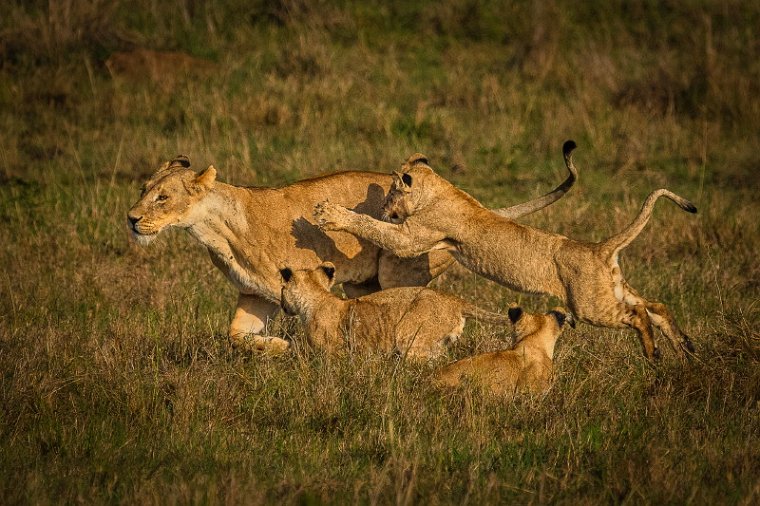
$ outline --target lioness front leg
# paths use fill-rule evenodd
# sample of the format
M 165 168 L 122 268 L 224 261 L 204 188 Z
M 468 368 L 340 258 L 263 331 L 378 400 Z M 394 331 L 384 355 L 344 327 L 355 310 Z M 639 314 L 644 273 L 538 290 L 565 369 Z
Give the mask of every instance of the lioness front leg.
M 250 351 L 262 351 L 274 354 L 280 354 L 286 351 L 290 346 L 289 342 L 280 338 L 260 335 L 265 330 L 268 323 L 280 309 L 278 305 L 267 301 L 255 295 L 249 295 L 240 293 L 236 309 L 230 327 L 229 334 L 230 342 L 234 347 Z
M 367 215 L 356 213 L 342 206 L 325 201 L 315 206 L 314 217 L 319 227 L 323 230 L 348 232 L 358 237 L 369 241 L 382 248 L 390 251 L 397 256 L 404 258 L 416 257 L 437 249 L 449 249 L 450 245 L 445 241 L 446 237 L 442 234 L 423 227 L 410 227 L 408 223 L 394 224 L 377 220 Z

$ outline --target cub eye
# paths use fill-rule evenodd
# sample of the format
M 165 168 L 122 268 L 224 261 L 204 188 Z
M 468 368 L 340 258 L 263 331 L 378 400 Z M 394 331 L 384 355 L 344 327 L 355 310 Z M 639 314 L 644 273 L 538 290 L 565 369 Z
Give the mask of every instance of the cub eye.
M 156 201 L 159 202 L 165 202 L 169 198 L 167 195 L 161 194 L 156 197 Z

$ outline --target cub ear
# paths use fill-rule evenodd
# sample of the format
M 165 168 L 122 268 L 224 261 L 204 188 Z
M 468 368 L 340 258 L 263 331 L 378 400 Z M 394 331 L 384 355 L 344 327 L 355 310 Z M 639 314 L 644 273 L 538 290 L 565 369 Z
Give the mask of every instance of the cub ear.
M 508 311 L 508 316 L 513 324 L 517 322 L 522 316 L 523 312 L 522 308 L 518 307 L 510 307 Z
M 290 281 L 291 278 L 293 273 L 291 269 L 289 268 L 285 268 L 280 270 L 280 274 L 282 278 L 286 283 Z
M 195 184 L 206 189 L 210 189 L 213 185 L 216 178 L 217 172 L 213 165 L 210 165 L 207 169 L 200 173 L 195 179 Z
M 559 326 L 561 329 L 564 325 L 568 325 L 575 329 L 575 318 L 562 307 L 554 307 L 549 313 L 556 319 Z
M 565 314 L 561 312 L 556 310 L 553 310 L 548 313 L 553 316 L 557 322 L 559 328 L 561 329 L 563 326 L 566 320 L 566 316 Z
M 328 280 L 333 281 L 334 276 L 335 272 L 335 267 L 333 263 L 329 262 L 324 262 L 320 267 L 328 278 Z
M 575 320 L 571 314 L 565 312 L 564 309 L 556 308 L 549 312 L 556 320 L 560 328 L 567 324 L 572 328 L 575 328 Z
M 190 168 L 190 161 L 188 157 L 184 155 L 178 155 L 169 162 L 169 167 L 179 167 Z
M 420 153 L 416 153 L 412 155 L 407 159 L 407 164 L 411 166 L 415 165 L 416 164 L 428 164 L 428 158 L 424 155 Z
M 406 186 L 411 187 L 412 185 L 412 176 L 407 173 L 403 173 L 401 176 L 402 181 Z

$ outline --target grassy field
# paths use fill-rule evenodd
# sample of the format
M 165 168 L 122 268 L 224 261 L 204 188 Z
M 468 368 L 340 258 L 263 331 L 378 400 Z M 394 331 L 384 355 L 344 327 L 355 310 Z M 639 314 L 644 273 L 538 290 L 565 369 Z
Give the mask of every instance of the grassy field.
M 757 504 L 760 500 L 760 178 L 760 9 L 756 2 L 728 1 L 355 2 L 347 1 L 214 2 L 69 0 L 10 1 L 0 17 L 0 478 L 0 503 L 256 504 L 261 503 L 496 503 Z M 633 332 L 578 326 L 558 341 L 555 385 L 544 398 L 521 397 L 509 404 L 471 392 L 441 393 L 428 384 L 434 365 L 412 366 L 380 355 L 333 359 L 301 347 L 303 333 L 296 319 L 279 317 L 272 332 L 291 337 L 297 348 L 287 357 L 270 358 L 233 351 L 225 337 L 236 294 L 186 232 L 171 232 L 144 250 L 129 242 L 124 219 L 144 180 L 161 162 L 180 152 L 189 155 L 197 171 L 213 162 L 221 180 L 237 184 L 276 185 L 338 169 L 394 171 L 411 152 L 424 152 L 442 175 L 490 206 L 508 205 L 539 195 L 564 178 L 560 147 L 567 138 L 576 139 L 580 182 L 565 199 L 522 222 L 581 239 L 601 240 L 629 223 L 649 191 L 664 186 L 696 202 L 700 214 L 689 215 L 662 201 L 647 229 L 625 252 L 622 264 L 629 280 L 643 295 L 668 303 L 697 348 L 696 358 L 682 365 L 666 344 L 658 364 L 646 362 Z M 456 267 L 433 283 L 495 311 L 514 301 L 539 312 L 556 301 L 516 294 Z M 498 348 L 510 330 L 470 324 L 449 359 Z M 143 50 L 165 51 L 156 62 Z

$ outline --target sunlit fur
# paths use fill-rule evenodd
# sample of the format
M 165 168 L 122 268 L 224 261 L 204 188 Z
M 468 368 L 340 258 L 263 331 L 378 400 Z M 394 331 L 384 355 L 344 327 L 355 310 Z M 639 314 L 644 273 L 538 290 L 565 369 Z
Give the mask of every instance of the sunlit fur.
M 444 367 L 435 374 L 434 381 L 439 386 L 454 387 L 468 383 L 497 395 L 510 395 L 522 390 L 537 393 L 544 393 L 550 387 L 553 370 L 553 358 L 556 341 L 567 323 L 572 323 L 571 318 L 558 308 L 545 314 L 528 314 L 517 308 L 511 308 L 510 315 L 514 322 L 514 336 L 516 344 L 513 349 L 480 354 L 457 361 Z
M 587 243 L 519 224 L 485 208 L 472 197 L 439 176 L 416 153 L 408 161 L 401 176 L 396 175 L 396 185 L 408 186 L 394 193 L 393 208 L 404 212 L 405 219 L 395 224 L 372 219 L 328 202 L 317 206 L 315 216 L 322 229 L 348 231 L 402 257 L 411 257 L 434 250 L 448 250 L 465 267 L 511 289 L 522 292 L 553 295 L 561 299 L 579 321 L 612 328 L 629 327 L 637 332 L 647 358 L 659 356 L 654 339 L 652 324 L 660 329 L 681 357 L 694 350 L 690 339 L 681 331 L 671 313 L 663 304 L 642 298 L 624 279 L 618 263 L 618 254 L 641 232 L 648 221 L 658 198 L 667 197 L 687 212 L 696 212 L 696 207 L 689 201 L 665 189 L 655 190 L 645 201 L 639 214 L 626 229 L 604 241 L 597 243 Z M 564 147 L 566 162 L 571 163 L 570 153 L 576 144 L 569 140 Z
M 462 332 L 466 318 L 475 318 L 481 321 L 504 325 L 511 324 L 508 316 L 485 311 L 457 297 L 430 289 L 418 287 L 406 287 L 387 289 L 355 299 L 344 300 L 330 292 L 335 270 L 332 264 L 326 263 L 316 269 L 306 270 L 283 269 L 282 305 L 287 314 L 300 315 L 310 344 L 330 352 L 353 350 L 392 353 L 415 359 L 426 359 L 435 358 L 445 351 L 447 345 L 458 339 Z
M 302 181 L 279 188 L 237 187 L 216 180 L 216 171 L 212 166 L 199 175 L 191 169 L 188 157 L 180 156 L 162 165 L 145 184 L 142 196 L 129 212 L 128 226 L 138 244 L 148 244 L 162 231 L 171 227 L 183 228 L 208 249 L 212 261 L 240 292 L 229 332 L 234 345 L 249 349 L 279 352 L 288 347 L 288 342 L 276 337 L 262 335 L 271 319 L 279 310 L 280 286 L 279 269 L 286 264 L 299 268 L 314 268 L 324 261 L 331 261 L 338 267 L 336 283 L 342 283 L 346 294 L 355 297 L 384 288 L 403 286 L 424 286 L 454 262 L 447 252 L 436 252 L 413 259 L 402 259 L 348 233 L 324 233 L 312 222 L 312 211 L 317 202 L 326 199 L 376 218 L 381 218 L 381 206 L 391 185 L 392 177 L 387 174 L 368 172 L 341 172 Z M 524 202 L 516 212 L 511 207 L 498 211 L 526 213 L 548 205 L 544 197 L 526 207 Z M 557 199 L 567 190 L 566 185 L 551 194 Z

